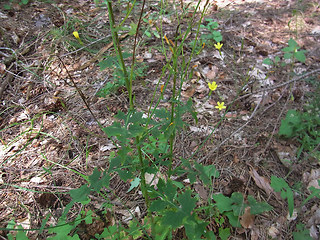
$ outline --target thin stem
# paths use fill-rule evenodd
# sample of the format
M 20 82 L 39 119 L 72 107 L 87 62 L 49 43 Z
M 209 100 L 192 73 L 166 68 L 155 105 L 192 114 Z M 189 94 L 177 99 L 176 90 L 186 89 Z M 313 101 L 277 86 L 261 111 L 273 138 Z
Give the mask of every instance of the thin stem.
M 132 110 L 134 109 L 134 105 L 132 99 L 132 89 L 133 75 L 135 62 L 136 58 L 135 53 L 136 53 L 137 39 L 141 22 L 143 13 L 144 12 L 145 0 L 144 0 L 142 4 L 142 6 L 138 23 L 135 36 L 133 49 L 132 58 L 132 62 L 130 76 L 129 83 L 129 87 L 128 92 L 129 91 L 129 96 L 130 110 Z
M 176 82 L 178 73 L 177 70 L 177 38 L 175 41 L 175 46 L 173 49 L 173 82 L 171 104 L 171 117 L 170 124 L 172 124 L 174 123 L 175 115 L 176 95 Z M 171 134 L 169 141 L 170 147 L 170 161 L 169 166 L 168 177 L 170 177 L 172 173 L 173 157 L 173 148 L 175 135 L 175 131 L 174 130 Z
M 106 1 L 108 10 L 109 18 L 109 23 L 112 37 L 114 45 L 115 50 L 116 50 L 118 61 L 121 66 L 124 76 L 126 84 L 127 91 L 129 92 L 129 101 L 131 104 L 132 100 L 132 90 L 130 87 L 130 82 L 128 76 L 128 75 L 125 64 L 124 62 L 122 53 L 121 48 L 119 43 L 119 39 L 117 30 L 115 27 L 115 22 L 113 12 L 112 5 L 111 1 L 107 0 Z

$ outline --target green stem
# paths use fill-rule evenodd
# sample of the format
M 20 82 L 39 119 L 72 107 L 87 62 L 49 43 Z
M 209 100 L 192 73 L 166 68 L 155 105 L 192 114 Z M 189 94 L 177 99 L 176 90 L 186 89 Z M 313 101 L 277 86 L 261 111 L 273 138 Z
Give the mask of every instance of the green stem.
M 143 195 L 145 199 L 148 217 L 150 219 L 151 225 L 152 238 L 154 239 L 155 235 L 155 229 L 153 216 L 151 211 L 149 211 L 150 207 L 150 200 L 147 188 L 147 184 L 145 178 L 145 173 L 146 173 L 145 169 L 145 165 L 143 160 L 142 151 L 140 143 L 140 138 L 138 137 L 136 137 L 136 144 L 138 152 L 138 154 L 141 170 L 141 190 Z
M 130 88 L 130 82 L 128 76 L 127 70 L 124 62 L 120 44 L 117 30 L 115 27 L 115 23 L 113 11 L 112 6 L 112 4 L 110 0 L 106 0 L 108 10 L 109 18 L 109 23 L 112 37 L 115 50 L 117 54 L 118 61 L 121 66 L 124 76 L 126 84 L 126 87 L 129 94 L 129 102 L 132 103 L 132 88 Z
M 171 115 L 170 124 L 174 124 L 175 113 L 176 97 L 176 83 L 178 74 L 177 69 L 177 38 L 175 41 L 175 46 L 173 49 L 173 58 L 172 56 L 173 62 L 173 82 L 171 102 Z M 170 148 L 170 157 L 169 166 L 168 177 L 170 177 L 172 173 L 173 157 L 173 148 L 175 136 L 175 131 L 173 131 L 171 135 L 169 140 Z
M 135 62 L 136 58 L 135 53 L 136 53 L 137 39 L 141 22 L 143 13 L 144 12 L 145 0 L 144 0 L 142 4 L 142 6 L 138 23 L 135 36 L 133 48 L 132 58 L 132 62 L 130 75 L 129 84 L 129 90 L 130 88 L 129 96 L 130 110 L 133 110 L 134 108 L 134 104 L 132 100 L 132 89 L 133 75 Z

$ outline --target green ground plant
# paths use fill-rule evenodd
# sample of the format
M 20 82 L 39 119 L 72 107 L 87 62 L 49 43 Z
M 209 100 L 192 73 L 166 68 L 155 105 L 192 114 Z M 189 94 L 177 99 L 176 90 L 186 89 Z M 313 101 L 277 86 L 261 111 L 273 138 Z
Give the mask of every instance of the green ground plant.
M 4 4 L 3 7 L 5 10 L 9 10 L 11 9 L 13 4 L 19 4 L 21 6 L 27 5 L 29 2 L 29 0 L 9 0 L 8 3 Z
M 297 59 L 300 62 L 305 63 L 306 59 L 305 52 L 306 54 L 306 50 L 299 50 L 300 48 L 298 44 L 295 40 L 291 38 L 288 42 L 288 47 L 283 48 L 282 50 L 284 53 L 284 54 L 283 58 L 286 60 L 291 60 L 292 65 Z M 264 59 L 263 63 L 268 65 L 276 67 L 280 65 L 282 67 L 283 67 L 287 64 L 283 61 L 280 60 L 282 59 L 278 56 L 276 56 L 273 60 L 269 58 Z
M 213 40 L 218 43 L 222 41 L 223 39 L 222 35 L 221 35 L 220 31 L 217 31 L 219 24 L 215 21 L 213 19 L 207 18 L 209 19 L 205 19 L 207 23 L 206 25 L 201 25 L 201 28 L 204 28 L 208 30 L 210 32 L 206 34 L 203 34 L 201 37 L 204 42 L 210 44 L 208 45 L 212 45 L 214 42 L 212 44 L 212 40 Z
M 113 205 L 109 197 L 111 177 L 117 175 L 123 181 L 132 183 L 128 191 L 141 190 L 147 213 L 143 222 L 138 220 L 126 205 L 122 203 L 132 215 L 132 220 L 126 227 L 120 223 L 105 227 L 102 233 L 94 236 L 98 239 L 136 239 L 140 238 L 149 239 L 172 239 L 175 230 L 183 228 L 188 239 L 216 239 L 217 235 L 222 239 L 229 239 L 232 229 L 223 225 L 226 218 L 233 228 L 241 227 L 239 220 L 246 208 L 250 207 L 250 213 L 254 216 L 273 209 L 267 202 L 259 202 L 252 196 L 236 192 L 229 197 L 219 194 L 213 194 L 214 180 L 219 177 L 220 173 L 214 165 L 206 166 L 196 161 L 193 156 L 188 159 L 184 159 L 174 154 L 175 146 L 175 139 L 178 132 L 188 127 L 189 123 L 185 121 L 185 116 L 191 116 L 197 123 L 197 114 L 193 108 L 192 100 L 183 101 L 181 97 L 181 88 L 183 83 L 191 78 L 192 67 L 190 67 L 192 57 L 201 51 L 200 28 L 206 28 L 211 32 L 203 37 L 203 41 L 216 41 L 216 47 L 221 55 L 222 41 L 221 33 L 217 30 L 218 24 L 211 19 L 206 19 L 207 25 L 202 25 L 208 0 L 194 31 L 194 20 L 201 1 L 199 0 L 186 29 L 182 30 L 180 26 L 176 26 L 176 35 L 169 40 L 163 33 L 161 25 L 153 32 L 148 29 L 144 32 L 146 36 L 151 37 L 151 33 L 162 40 L 162 52 L 166 57 L 166 63 L 162 70 L 162 74 L 156 87 L 148 109 L 140 111 L 136 108 L 133 91 L 134 81 L 141 71 L 136 59 L 137 40 L 142 22 L 145 0 L 142 4 L 140 16 L 136 23 L 131 23 L 129 28 L 123 27 L 124 21 L 117 24 L 114 14 L 113 7 L 115 3 L 110 0 L 94 1 L 108 8 L 110 28 L 114 49 L 114 54 L 107 57 L 99 63 L 100 69 L 113 68 L 114 83 L 108 85 L 100 92 L 101 96 L 107 96 L 113 88 L 121 85 L 125 85 L 130 109 L 126 112 L 119 111 L 115 116 L 115 120 L 111 125 L 101 128 L 107 137 L 112 140 L 117 150 L 110 154 L 108 169 L 101 171 L 95 167 L 92 174 L 88 176 L 58 163 L 50 162 L 55 165 L 73 172 L 82 177 L 85 182 L 81 187 L 68 191 L 71 201 L 64 207 L 63 212 L 57 223 L 47 227 L 48 220 L 52 215 L 48 214 L 42 224 L 40 232 L 47 231 L 50 236 L 46 239 L 79 239 L 79 224 L 84 223 L 90 224 L 95 219 L 91 210 L 85 210 L 85 206 L 90 203 L 92 195 L 104 199 L 104 203 L 101 207 L 102 212 L 112 211 Z M 283 179 L 272 177 L 271 184 L 275 191 L 280 192 L 283 199 L 287 199 L 290 215 L 293 211 L 293 191 Z M 126 52 L 119 43 L 119 30 L 127 30 L 134 37 L 133 52 Z M 285 50 L 285 58 L 295 58 L 301 62 L 305 61 L 304 52 L 300 51 L 293 39 Z M 204 202 L 191 186 L 197 182 L 210 189 L 210 195 Z M 283 121 L 288 124 L 282 132 L 288 136 L 297 136 L 296 118 Z M 7 224 L 7 230 L 16 230 L 18 239 L 27 239 L 26 235 L 14 220 Z M 159 104 L 165 91 L 170 92 L 170 108 L 160 108 Z M 215 221 L 219 227 L 218 234 L 208 230 L 207 226 L 211 221 Z M 70 219 L 70 213 L 75 205 L 83 206 L 76 217 Z M 168 1 L 160 1 L 159 16 L 164 16 Z M 191 185 L 186 185 L 174 178 L 187 175 Z M 130 1 L 132 7 L 127 7 L 126 20 L 135 6 L 136 1 Z M 208 84 L 211 93 L 218 87 L 216 81 Z M 222 101 L 215 107 L 220 111 L 227 108 Z M 188 44 L 191 49 L 191 54 L 187 56 L 183 48 Z M 311 197 L 319 197 L 319 191 L 312 189 Z M 177 167 L 173 166 L 175 161 L 181 161 L 181 165 Z M 189 41 L 190 32 L 194 34 L 195 38 Z M 125 59 L 132 59 L 129 67 Z M 146 176 L 153 176 L 152 181 L 147 180 Z M 153 180 L 157 180 L 157 184 L 152 184 Z M 219 124 L 224 120 L 224 113 Z M 9 239 L 14 236 L 9 234 Z

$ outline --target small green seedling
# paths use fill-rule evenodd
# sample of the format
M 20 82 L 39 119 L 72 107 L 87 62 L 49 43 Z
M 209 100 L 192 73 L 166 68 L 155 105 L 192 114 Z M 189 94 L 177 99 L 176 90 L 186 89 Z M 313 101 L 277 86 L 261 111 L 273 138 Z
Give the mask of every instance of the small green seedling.
M 281 198 L 286 199 L 287 199 L 289 211 L 290 216 L 292 216 L 294 209 L 294 198 L 292 189 L 289 186 L 284 179 L 276 177 L 277 176 L 271 176 L 271 186 L 276 192 L 280 192 L 281 194 Z
M 283 48 L 282 50 L 284 53 L 283 59 L 290 60 L 293 62 L 296 60 L 305 64 L 306 58 L 305 54 L 306 50 L 299 50 L 300 48 L 298 44 L 295 40 L 291 38 L 288 42 L 288 47 Z M 276 56 L 274 60 L 272 60 L 269 58 L 264 59 L 263 63 L 267 65 L 271 65 L 278 66 L 278 64 L 281 64 L 281 66 L 285 66 L 286 65 L 283 61 L 282 63 L 279 56 Z
M 206 43 L 209 40 L 213 40 L 218 43 L 219 42 L 221 42 L 223 38 L 220 32 L 215 29 L 218 29 L 219 25 L 217 22 L 212 19 L 207 19 L 205 20 L 209 23 L 207 25 L 203 25 L 199 26 L 202 28 L 206 28 L 211 33 L 207 34 L 203 34 L 201 37 Z

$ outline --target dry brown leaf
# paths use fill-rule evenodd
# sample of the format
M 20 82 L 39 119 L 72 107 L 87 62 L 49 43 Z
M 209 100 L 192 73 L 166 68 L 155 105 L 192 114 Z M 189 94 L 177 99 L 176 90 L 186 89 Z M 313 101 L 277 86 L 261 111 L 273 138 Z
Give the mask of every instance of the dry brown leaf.
M 204 187 L 204 186 L 200 184 L 197 184 L 194 186 L 197 193 L 199 194 L 200 198 L 206 201 L 207 201 L 208 197 L 208 193 Z
M 279 235 L 280 231 L 273 225 L 268 229 L 268 235 L 273 239 L 277 239 L 277 238 Z
M 206 76 L 208 80 L 214 80 L 216 77 L 218 72 L 218 68 L 216 66 L 212 66 L 210 70 L 206 73 Z
M 189 98 L 193 96 L 195 92 L 195 88 L 191 87 L 188 87 L 186 90 L 181 92 L 181 95 L 184 97 Z
M 247 228 L 251 229 L 253 227 L 255 218 L 250 212 L 250 207 L 246 207 L 244 213 L 240 218 L 240 223 L 242 226 L 243 227 L 249 229 Z
M 6 69 L 6 65 L 2 63 L 0 63 L 0 74 L 4 74 Z
M 262 189 L 270 196 L 273 192 L 274 195 L 275 193 L 270 184 L 267 178 L 260 176 L 257 171 L 253 168 L 249 171 L 249 172 L 251 176 L 254 180 L 257 186 Z
M 251 231 L 251 236 L 250 240 L 257 240 L 261 238 L 259 238 L 260 232 L 260 230 L 259 229 L 255 227 L 255 229 L 254 227 Z

